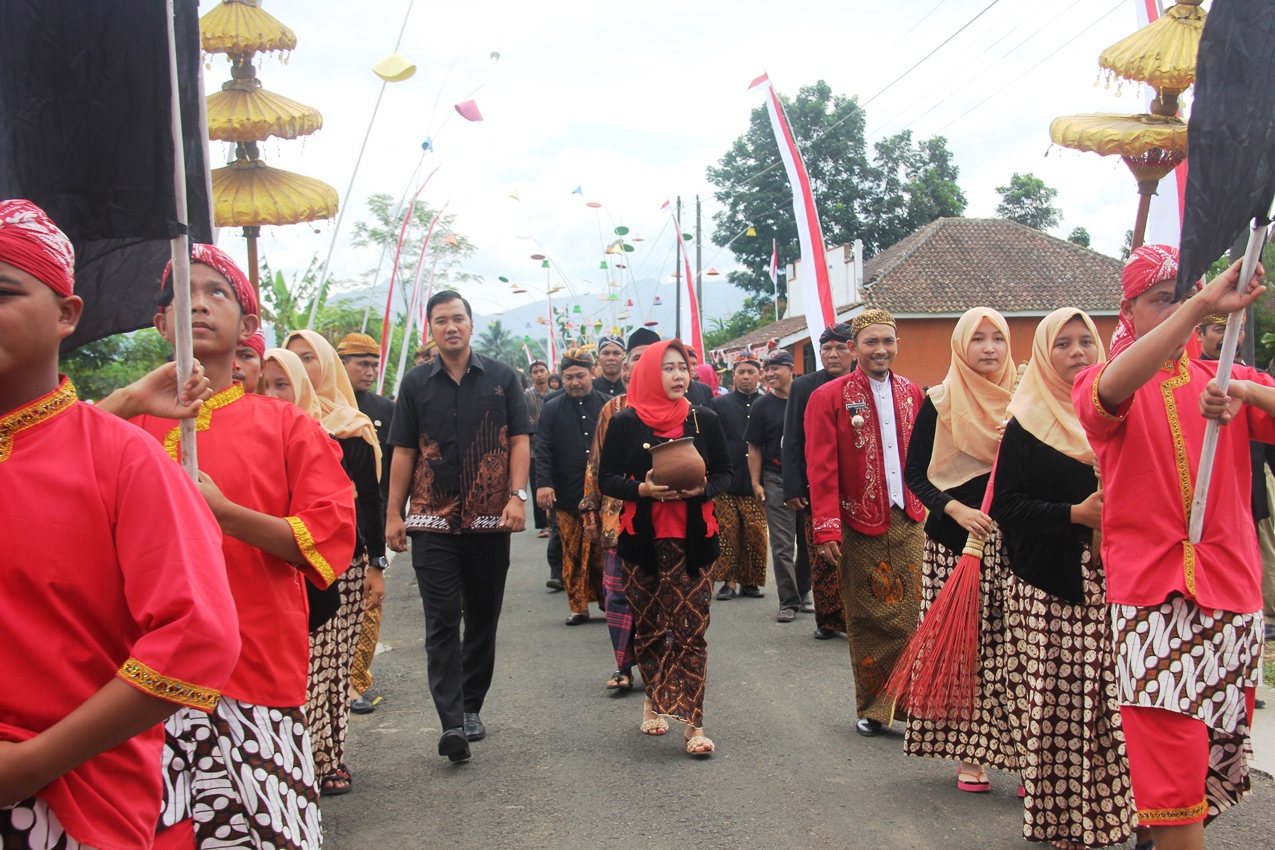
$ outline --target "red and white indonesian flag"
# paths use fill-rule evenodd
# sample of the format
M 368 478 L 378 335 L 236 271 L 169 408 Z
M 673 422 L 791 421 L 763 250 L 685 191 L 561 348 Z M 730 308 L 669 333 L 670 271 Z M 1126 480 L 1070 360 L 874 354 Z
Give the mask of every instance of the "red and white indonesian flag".
M 690 326 L 690 338 L 688 342 L 702 362 L 706 362 L 707 356 L 703 346 L 702 332 L 694 279 L 689 261 L 689 255 L 682 235 L 682 231 L 676 215 L 670 202 L 666 200 L 660 210 L 668 210 L 672 219 L 677 236 L 683 265 L 683 273 L 688 294 Z
M 813 192 L 803 159 L 778 96 L 767 75 L 763 74 L 749 85 L 750 90 L 765 91 L 767 107 L 776 141 L 793 191 L 793 206 L 797 224 L 801 259 L 799 282 L 817 367 L 821 368 L 818 349 L 813 343 L 825 327 L 835 323 L 836 315 L 831 293 L 822 232 Z M 776 259 L 772 256 L 772 277 L 778 272 L 774 267 Z
M 1182 219 L 1188 170 L 1186 161 L 1160 181 L 1156 195 L 1152 196 L 1144 239 L 1148 244 L 1166 244 L 1176 247 L 1180 244 Z M 1160 18 L 1159 0 L 1133 0 L 1139 29 Z M 1150 112 L 1155 90 L 1147 85 L 1145 94 L 1147 111 Z
M 769 267 L 769 276 L 773 287 L 777 288 L 778 257 L 777 256 L 777 240 L 773 240 L 772 249 L 772 255 Z

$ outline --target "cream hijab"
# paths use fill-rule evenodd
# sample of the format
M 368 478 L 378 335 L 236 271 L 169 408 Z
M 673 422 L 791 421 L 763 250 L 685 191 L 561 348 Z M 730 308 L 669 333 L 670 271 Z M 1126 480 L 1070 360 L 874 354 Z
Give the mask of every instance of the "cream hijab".
M 298 330 L 290 333 L 285 340 L 285 346 L 295 339 L 301 339 L 310 346 L 318 358 L 321 369 L 320 381 L 315 387 L 321 410 L 320 420 L 330 433 L 340 439 L 358 436 L 370 444 L 374 450 L 378 481 L 381 469 L 381 447 L 372 421 L 358 409 L 352 386 L 345 368 L 335 350 L 321 335 L 309 330 Z
M 941 490 L 949 490 L 991 470 L 1000 438 L 998 427 L 1004 420 L 1016 378 L 1007 322 L 998 311 L 983 306 L 968 311 L 958 320 L 951 339 L 951 365 L 943 382 L 928 392 L 938 414 L 932 455 L 927 475 L 932 484 Z M 975 332 L 986 318 L 1004 335 L 1007 346 L 1005 360 L 997 372 L 984 378 L 966 362 L 967 351 Z
M 1063 327 L 1075 317 L 1081 318 L 1093 338 L 1098 350 L 1098 362 L 1105 362 L 1107 358 L 1097 330 L 1091 318 L 1079 308 L 1065 307 L 1054 311 L 1041 321 L 1034 334 L 1031 358 L 1007 411 L 1028 432 L 1047 445 L 1083 463 L 1093 464 L 1094 454 L 1074 408 L 1072 400 L 1072 385 L 1059 375 L 1053 366 L 1050 356 L 1053 346 Z
M 263 363 L 272 361 L 278 364 L 285 372 L 293 389 L 295 405 L 308 415 L 316 420 L 321 418 L 320 402 L 301 360 L 296 354 L 286 349 L 275 348 L 266 351 L 262 359 Z

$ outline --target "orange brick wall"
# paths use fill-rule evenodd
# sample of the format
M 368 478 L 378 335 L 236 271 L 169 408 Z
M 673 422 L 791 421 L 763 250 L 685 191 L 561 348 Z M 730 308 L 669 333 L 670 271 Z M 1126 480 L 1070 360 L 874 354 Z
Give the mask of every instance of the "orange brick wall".
M 947 372 L 950 361 L 950 340 L 957 318 L 901 319 L 898 330 L 899 352 L 894 364 L 894 370 L 922 387 L 934 385 L 942 381 Z M 1011 337 L 1012 355 L 1017 364 L 1030 358 L 1032 338 L 1041 317 L 1009 317 L 1008 321 Z M 1094 320 L 1101 336 L 1104 347 L 1108 346 L 1117 323 L 1117 316 L 1100 316 Z M 809 340 L 803 340 L 794 346 L 793 353 L 799 372 L 804 361 L 804 350 Z

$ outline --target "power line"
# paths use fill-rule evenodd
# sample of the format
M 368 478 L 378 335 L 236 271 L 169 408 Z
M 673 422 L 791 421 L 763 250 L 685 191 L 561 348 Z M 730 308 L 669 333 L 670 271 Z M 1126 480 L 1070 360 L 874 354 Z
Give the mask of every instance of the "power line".
M 901 43 L 916 29 L 946 2 L 946 0 L 939 0 L 939 2 L 925 15 L 920 19 L 910 28 L 894 43 L 887 50 L 887 51 Z

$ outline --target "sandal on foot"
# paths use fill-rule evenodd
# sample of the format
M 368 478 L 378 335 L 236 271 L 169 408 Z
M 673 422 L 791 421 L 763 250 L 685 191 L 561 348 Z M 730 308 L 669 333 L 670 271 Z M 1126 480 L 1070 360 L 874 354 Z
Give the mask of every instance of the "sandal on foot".
M 958 770 L 957 777 L 957 786 L 959 790 L 974 793 L 985 793 L 990 792 L 991 788 L 990 781 L 985 774 L 969 773 L 964 771 Z
M 322 780 L 320 791 L 321 796 L 338 796 L 350 793 L 352 784 L 349 776 L 338 771 L 327 777 Z
M 644 734 L 654 736 L 661 736 L 667 733 L 669 729 L 669 724 L 663 717 L 654 717 L 643 721 L 640 726 L 640 731 Z
M 696 735 L 686 740 L 686 750 L 688 754 L 699 757 L 711 755 L 715 749 L 715 745 L 711 739 L 703 735 Z
M 606 687 L 612 690 L 632 690 L 633 683 L 631 674 L 622 670 L 617 670 L 608 681 Z

